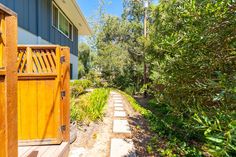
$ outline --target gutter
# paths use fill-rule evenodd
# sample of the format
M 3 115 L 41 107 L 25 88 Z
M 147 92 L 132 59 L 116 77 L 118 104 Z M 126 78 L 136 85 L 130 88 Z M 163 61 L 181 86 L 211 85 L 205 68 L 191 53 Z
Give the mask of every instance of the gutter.
M 82 18 L 83 22 L 86 24 L 89 31 L 89 34 L 87 35 L 91 35 L 92 34 L 92 30 L 91 30 L 87 21 L 82 13 L 80 8 L 76 1 L 75 0 L 71 0 L 77 9 L 77 10 Z

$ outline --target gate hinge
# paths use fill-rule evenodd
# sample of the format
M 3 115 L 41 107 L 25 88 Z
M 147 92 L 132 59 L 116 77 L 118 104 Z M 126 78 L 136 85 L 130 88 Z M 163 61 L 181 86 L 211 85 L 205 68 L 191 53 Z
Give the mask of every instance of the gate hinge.
M 66 131 L 66 125 L 62 125 L 60 129 L 62 133 L 63 132 Z
M 65 56 L 61 56 L 60 58 L 60 62 L 61 64 L 65 62 Z
M 63 99 L 66 95 L 66 91 L 61 91 L 61 98 Z

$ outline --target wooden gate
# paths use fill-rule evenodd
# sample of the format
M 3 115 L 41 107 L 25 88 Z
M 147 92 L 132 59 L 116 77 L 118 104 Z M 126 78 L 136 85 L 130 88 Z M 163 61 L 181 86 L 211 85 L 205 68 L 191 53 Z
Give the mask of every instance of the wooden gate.
M 16 157 L 17 155 L 17 97 L 16 88 L 17 86 L 16 60 L 17 42 L 17 19 L 16 14 L 1 4 L 0 5 L 0 157 Z
M 59 144 L 63 141 L 69 141 L 69 91 L 70 69 L 70 52 L 69 48 L 57 46 L 53 46 L 18 46 L 18 60 L 17 64 L 18 72 L 18 127 L 19 145 L 32 145 L 55 144 Z

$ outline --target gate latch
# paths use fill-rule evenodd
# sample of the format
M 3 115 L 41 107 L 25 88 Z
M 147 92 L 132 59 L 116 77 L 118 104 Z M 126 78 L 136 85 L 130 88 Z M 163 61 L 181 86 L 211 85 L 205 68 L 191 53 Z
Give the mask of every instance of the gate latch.
M 65 62 L 65 56 L 61 56 L 60 58 L 60 62 L 61 64 Z

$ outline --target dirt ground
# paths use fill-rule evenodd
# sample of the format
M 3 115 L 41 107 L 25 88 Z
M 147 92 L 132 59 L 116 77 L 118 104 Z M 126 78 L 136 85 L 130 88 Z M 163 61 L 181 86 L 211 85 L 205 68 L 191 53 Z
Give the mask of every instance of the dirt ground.
M 157 157 L 160 155 L 153 153 L 155 154 L 151 154 L 147 151 L 147 147 L 150 141 L 155 134 L 152 133 L 149 129 L 147 125 L 147 122 L 141 114 L 140 116 L 140 113 L 134 111 L 133 109 L 126 99 L 126 106 L 127 112 L 129 115 L 129 123 L 131 127 L 132 133 L 132 138 L 135 145 L 137 157 Z M 147 105 L 147 103 L 148 99 L 144 99 L 144 98 L 140 96 L 136 96 L 135 99 L 143 106 Z
M 87 125 L 80 126 L 77 134 L 77 138 L 75 142 L 71 146 L 71 152 L 70 157 L 105 157 L 109 156 L 110 144 L 110 140 L 112 136 L 113 107 L 111 98 L 110 96 L 107 107 L 103 121 L 98 122 Z M 139 157 L 156 157 L 160 155 L 156 154 L 149 154 L 147 150 L 148 143 L 154 135 L 149 131 L 146 120 L 137 112 L 134 111 L 127 100 L 123 96 L 124 105 L 128 115 L 128 119 L 131 129 L 131 133 L 132 131 L 131 137 L 134 143 L 136 151 L 136 155 Z M 145 106 L 147 100 L 137 96 L 137 100 Z M 74 151 L 74 155 L 72 154 Z
M 71 144 L 71 152 L 70 157 L 104 157 L 109 156 L 109 152 L 108 151 L 110 148 L 110 138 L 112 131 L 112 109 L 113 111 L 112 105 L 107 105 L 107 108 L 103 120 L 99 122 L 91 123 L 88 125 L 84 125 L 79 127 L 79 129 L 77 133 L 77 138 L 75 142 Z M 109 98 L 108 103 L 111 103 L 111 98 Z M 73 150 L 77 154 L 73 155 Z

